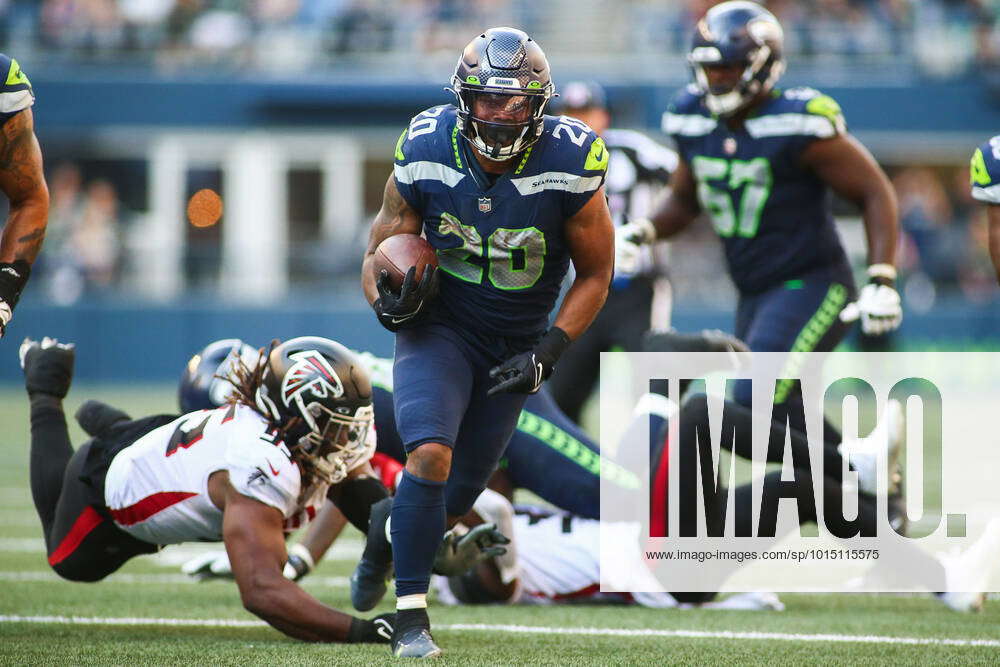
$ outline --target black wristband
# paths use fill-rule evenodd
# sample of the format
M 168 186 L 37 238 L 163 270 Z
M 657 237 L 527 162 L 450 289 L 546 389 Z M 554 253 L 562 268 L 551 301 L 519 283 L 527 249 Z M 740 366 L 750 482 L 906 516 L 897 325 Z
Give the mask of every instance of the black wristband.
M 535 348 L 535 354 L 541 359 L 553 365 L 565 351 L 571 342 L 565 331 L 558 327 L 554 326 L 544 335 Z
M 16 304 L 24 287 L 28 280 L 31 268 L 29 263 L 22 258 L 11 263 L 0 263 L 0 299 L 12 307 Z
M 874 276 L 869 279 L 869 284 L 873 284 L 881 286 L 887 286 L 895 289 L 895 281 L 889 278 L 880 276 Z
M 390 643 L 393 627 L 393 614 L 382 614 L 370 620 L 363 619 L 351 616 L 351 625 L 346 639 L 346 643 Z

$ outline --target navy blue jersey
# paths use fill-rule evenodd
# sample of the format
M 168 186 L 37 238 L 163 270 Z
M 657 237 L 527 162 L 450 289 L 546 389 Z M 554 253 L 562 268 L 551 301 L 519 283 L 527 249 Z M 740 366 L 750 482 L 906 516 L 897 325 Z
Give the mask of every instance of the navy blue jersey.
M 800 165 L 803 150 L 813 142 L 846 132 L 843 116 L 835 100 L 807 87 L 774 92 L 739 129 L 732 129 L 705 108 L 702 97 L 689 88 L 677 96 L 663 117 L 663 130 L 674 139 L 682 157 L 689 165 L 697 185 L 698 198 L 703 210 L 709 215 L 722 241 L 733 282 L 741 293 L 757 293 L 812 270 L 847 260 L 832 218 L 830 189 L 813 171 Z
M 990 204 L 1000 204 L 1000 136 L 995 136 L 977 148 L 973 155 L 970 167 L 970 174 L 972 190 L 972 195 L 976 200 Z
M 456 125 L 457 111 L 453 105 L 441 105 L 416 115 L 397 143 L 394 168 L 395 185 L 408 204 L 423 217 L 423 232 L 437 252 L 441 271 L 440 293 L 431 312 L 447 324 L 503 336 L 534 336 L 544 331 L 570 261 L 563 223 L 579 211 L 603 184 L 609 156 L 602 141 L 584 123 L 567 117 L 545 117 L 543 134 L 535 145 L 523 153 L 519 162 L 489 185 L 463 145 Z
M 0 96 L 0 124 L 3 124 L 6 120 L 32 105 L 34 101 L 34 94 L 30 82 L 27 77 L 22 71 L 17 61 L 4 54 L 0 54 Z

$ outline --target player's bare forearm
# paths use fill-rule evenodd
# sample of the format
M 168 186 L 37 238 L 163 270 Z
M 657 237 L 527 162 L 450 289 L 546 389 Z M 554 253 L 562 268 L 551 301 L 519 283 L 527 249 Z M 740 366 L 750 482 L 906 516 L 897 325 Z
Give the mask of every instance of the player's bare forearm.
M 691 170 L 685 161 L 681 160 L 670 181 L 668 192 L 656 208 L 650 219 L 657 233 L 657 238 L 667 238 L 683 230 L 695 220 L 700 212 L 700 205 L 697 199 L 696 186 Z
M 555 326 L 563 330 L 571 340 L 575 340 L 589 327 L 606 300 L 611 276 L 610 271 L 607 275 L 603 273 L 590 276 L 582 276 L 578 273 L 572 285 L 567 293 L 554 323 Z
M 837 193 L 857 205 L 861 211 L 865 226 L 868 246 L 868 264 L 887 264 L 894 265 L 899 231 L 897 200 L 892 186 L 884 172 L 867 149 L 850 135 L 840 135 L 830 139 L 814 142 L 803 153 L 803 162 Z
M 390 174 L 385 186 L 382 205 L 371 226 L 368 245 L 362 267 L 362 287 L 367 300 L 371 305 L 379 296 L 371 266 L 371 261 L 376 249 L 382 241 L 391 236 L 404 233 L 420 234 L 422 223 L 421 217 L 408 204 L 396 188 L 394 176 Z
M 565 298 L 554 324 L 561 329 L 573 340 L 580 336 L 594 319 L 605 301 L 613 272 L 614 260 L 614 231 L 603 187 L 566 223 L 565 232 L 576 274 L 575 279 Z
M 989 248 L 990 254 L 997 277 L 998 283 L 1000 283 L 1000 205 L 990 205 L 987 210 L 989 230 Z
M 322 604 L 281 573 L 287 557 L 282 526 L 282 516 L 278 510 L 237 492 L 226 482 L 227 487 L 223 523 L 223 537 L 244 607 L 283 633 L 300 640 L 330 642 L 347 640 L 353 617 Z
M 49 204 L 48 190 L 43 176 L 41 151 L 33 130 L 33 119 L 31 109 L 25 109 L 9 119 L 0 129 L 0 188 L 9 199 L 10 209 L 0 242 L 0 262 L 11 262 L 22 260 L 32 264 L 40 251 L 45 235 Z

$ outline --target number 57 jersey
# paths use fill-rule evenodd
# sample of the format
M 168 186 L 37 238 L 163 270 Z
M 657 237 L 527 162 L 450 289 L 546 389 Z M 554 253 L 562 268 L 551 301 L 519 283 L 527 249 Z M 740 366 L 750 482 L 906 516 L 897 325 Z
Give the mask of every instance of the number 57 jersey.
M 814 141 L 832 138 L 847 132 L 839 106 L 833 99 L 807 87 L 774 92 L 738 127 L 730 127 L 725 120 L 710 115 L 701 96 L 689 89 L 679 94 L 663 117 L 663 130 L 674 139 L 696 182 L 698 201 L 722 240 L 731 276 L 740 293 L 758 293 L 817 269 L 847 262 L 832 218 L 830 189 L 816 173 L 801 164 L 802 154 Z
M 441 274 L 440 292 L 432 311 L 435 317 L 453 325 L 502 336 L 534 336 L 544 331 L 568 267 L 569 252 L 563 224 L 576 214 L 603 185 L 609 157 L 603 141 L 584 123 L 567 117 L 545 116 L 543 133 L 536 143 L 520 155 L 511 168 L 493 180 L 482 171 L 458 130 L 456 108 L 451 104 L 430 108 L 413 118 L 395 146 L 394 183 L 405 201 L 422 217 L 424 234 L 437 252 Z

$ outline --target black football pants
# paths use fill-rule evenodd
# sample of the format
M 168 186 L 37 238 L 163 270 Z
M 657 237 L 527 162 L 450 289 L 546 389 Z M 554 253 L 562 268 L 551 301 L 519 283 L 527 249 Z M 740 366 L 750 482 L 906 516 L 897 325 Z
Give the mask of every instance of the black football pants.
M 74 453 L 70 442 L 61 400 L 52 396 L 38 393 L 31 396 L 31 439 L 30 472 L 32 496 L 42 524 L 49 564 L 58 575 L 71 581 L 90 582 L 101 580 L 119 568 L 133 556 L 156 552 L 159 547 L 134 538 L 118 528 L 110 519 L 90 503 L 91 489 L 79 479 L 90 447 L 88 442 Z

